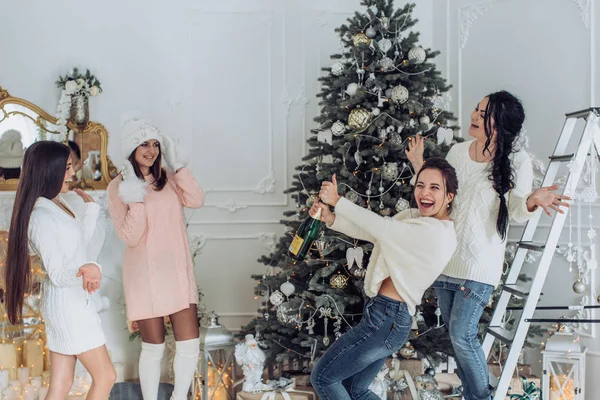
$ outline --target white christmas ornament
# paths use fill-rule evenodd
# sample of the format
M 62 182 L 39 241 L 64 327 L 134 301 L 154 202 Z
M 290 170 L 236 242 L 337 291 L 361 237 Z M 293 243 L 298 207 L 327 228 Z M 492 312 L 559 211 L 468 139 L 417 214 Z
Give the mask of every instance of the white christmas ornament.
M 340 136 L 344 134 L 346 130 L 345 125 L 340 121 L 336 121 L 331 127 L 331 132 L 336 136 Z
M 420 121 L 421 125 L 422 124 L 428 125 L 431 121 L 430 118 L 426 115 L 425 115 L 421 117 L 419 121 Z
M 383 179 L 390 181 L 391 181 L 397 178 L 399 172 L 397 163 L 389 162 L 383 166 L 382 171 L 382 175 Z
M 284 301 L 285 299 L 283 295 L 280 291 L 274 291 L 269 298 L 270 302 L 275 306 L 277 306 L 281 305 Z
M 387 53 L 392 47 L 392 41 L 386 38 L 379 41 L 378 44 L 379 49 L 384 53 Z
M 394 67 L 394 61 L 390 58 L 386 56 L 381 60 L 379 62 L 380 65 L 384 71 L 388 71 L 393 69 Z
M 423 63 L 426 59 L 426 55 L 425 51 L 422 47 L 418 46 L 414 46 L 409 50 L 408 57 L 409 60 L 414 62 L 417 64 Z
M 336 76 L 341 76 L 344 72 L 344 67 L 342 63 L 338 61 L 333 64 L 331 68 L 331 73 Z
M 326 129 L 318 132 L 317 137 L 318 141 L 322 143 L 326 143 L 330 145 L 332 144 L 332 133 L 331 129 Z
M 291 282 L 287 281 L 280 285 L 280 290 L 284 295 L 288 297 L 294 293 L 295 291 L 295 287 Z
M 352 267 L 355 262 L 358 268 L 363 268 L 362 261 L 363 263 L 364 254 L 363 249 L 360 247 L 355 247 L 353 248 L 348 248 L 346 252 L 347 263 L 348 265 L 348 269 L 352 268 Z
M 373 115 L 376 116 L 380 115 L 380 111 L 381 112 L 379 108 L 374 108 L 372 111 Z
M 353 96 L 357 93 L 359 87 L 357 83 L 350 83 L 347 87 L 346 92 L 348 95 Z
M 408 99 L 409 95 L 409 90 L 404 87 L 400 85 L 399 85 L 395 87 L 394 87 L 391 92 L 391 96 L 390 96 L 394 102 L 401 104 L 405 103 Z
M 376 35 L 376 30 L 372 27 L 368 27 L 365 33 L 369 38 L 374 38 Z
M 237 364 L 241 366 L 245 378 L 242 389 L 245 392 L 261 391 L 270 387 L 262 383 L 262 376 L 264 367 L 265 357 L 264 352 L 259 348 L 256 340 L 252 334 L 248 334 L 245 338 L 245 342 L 236 345 L 234 353 Z
M 453 132 L 452 130 L 448 128 L 440 127 L 437 131 L 437 144 L 440 145 L 444 142 L 447 146 L 451 144 L 453 139 Z

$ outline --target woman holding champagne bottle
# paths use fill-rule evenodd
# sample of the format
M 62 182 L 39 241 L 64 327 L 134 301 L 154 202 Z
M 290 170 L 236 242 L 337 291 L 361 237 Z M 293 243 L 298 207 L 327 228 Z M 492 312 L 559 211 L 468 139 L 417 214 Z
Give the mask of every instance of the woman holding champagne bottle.
M 311 382 L 319 397 L 324 400 L 369 399 L 378 400 L 378 396 L 369 390 L 369 386 L 388 357 L 400 349 L 408 337 L 416 305 L 420 304 L 423 293 L 438 277 L 454 252 L 456 245 L 454 225 L 449 216 L 458 186 L 455 170 L 446 160 L 433 158 L 426 161 L 417 176 L 413 194 L 418 210 L 412 209 L 403 211 L 391 218 L 382 217 L 349 201 L 338 194 L 336 178 L 334 174 L 331 182 L 323 182 L 319 195 L 322 202 L 315 202 L 310 211 L 311 216 L 321 213 L 320 218 L 329 228 L 360 240 L 371 241 L 374 245 L 364 283 L 365 292 L 370 299 L 366 302 L 362 320 L 333 344 L 317 363 L 311 374 Z M 328 205 L 335 206 L 335 213 L 330 212 Z

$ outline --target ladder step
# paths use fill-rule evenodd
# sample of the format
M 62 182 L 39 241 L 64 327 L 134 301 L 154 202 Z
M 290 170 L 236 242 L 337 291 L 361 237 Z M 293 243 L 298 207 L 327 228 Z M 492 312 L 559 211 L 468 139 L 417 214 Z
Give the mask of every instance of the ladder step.
M 596 107 L 591 107 L 593 108 L 588 108 L 586 109 L 573 112 L 565 114 L 567 118 L 574 118 L 572 117 L 578 118 L 583 117 L 588 115 L 590 111 L 596 111 L 600 110 L 600 108 Z
M 570 155 L 555 156 L 551 156 L 550 158 L 551 162 L 566 162 L 571 161 L 574 156 L 574 154 L 568 154 Z
M 525 249 L 537 251 L 543 251 L 545 247 L 545 244 L 539 244 L 529 241 L 520 241 L 519 243 L 518 241 L 518 246 Z
M 499 340 L 508 345 L 512 343 L 514 337 L 514 333 L 502 327 L 498 326 L 488 326 L 486 331 Z
M 524 298 L 528 296 L 529 294 L 529 289 L 524 287 L 517 284 L 506 284 L 502 285 L 503 290 L 519 297 Z

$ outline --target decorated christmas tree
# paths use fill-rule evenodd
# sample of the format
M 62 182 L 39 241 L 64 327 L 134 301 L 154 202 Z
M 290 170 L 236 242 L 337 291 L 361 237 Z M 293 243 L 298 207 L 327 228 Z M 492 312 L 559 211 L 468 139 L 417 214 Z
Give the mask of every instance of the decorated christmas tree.
M 363 281 L 373 244 L 356 240 L 325 228 L 305 259 L 297 261 L 290 257 L 288 250 L 294 234 L 302 221 L 308 217 L 308 211 L 323 181 L 336 174 L 341 194 L 353 202 L 383 216 L 391 216 L 411 206 L 412 188 L 409 182 L 414 173 L 404 153 L 409 139 L 417 133 L 427 137 L 425 157 L 444 156 L 455 139 L 449 123 L 454 118 L 448 110 L 448 86 L 433 62 L 438 52 L 422 48 L 418 42 L 419 34 L 411 30 L 417 22 L 411 16 L 414 3 L 395 10 L 392 0 L 363 0 L 362 9 L 336 30 L 344 47 L 343 53 L 333 55 L 331 67 L 323 70 L 319 95 L 321 114 L 314 120 L 319 124 L 308 141 L 309 152 L 294 178 L 293 187 L 288 190 L 296 202 L 296 211 L 285 212 L 287 232 L 280 240 L 274 252 L 260 259 L 267 267 L 264 274 L 252 277 L 257 280 L 256 295 L 264 300 L 258 317 L 245 326 L 242 333 L 256 333 L 266 348 L 267 360 L 280 361 L 290 357 L 304 357 L 311 359 L 320 354 L 338 337 L 361 319 L 364 299 Z M 450 351 L 449 338 L 437 315 L 433 291 L 428 291 L 417 315 L 411 341 L 416 350 L 433 358 Z M 407 347 L 404 352 L 408 357 L 413 351 Z

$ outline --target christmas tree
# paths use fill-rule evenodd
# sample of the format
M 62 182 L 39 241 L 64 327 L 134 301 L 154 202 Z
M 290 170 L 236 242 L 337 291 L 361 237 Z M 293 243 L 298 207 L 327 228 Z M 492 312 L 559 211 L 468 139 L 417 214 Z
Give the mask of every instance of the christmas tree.
M 410 182 L 413 172 L 405 154 L 408 139 L 416 134 L 427 136 L 425 157 L 444 156 L 455 139 L 448 123 L 454 119 L 450 112 L 446 92 L 450 89 L 431 60 L 439 53 L 418 45 L 419 34 L 410 30 L 418 22 L 411 17 L 414 3 L 395 10 L 392 0 L 362 0 L 363 8 L 337 30 L 344 48 L 343 54 L 334 54 L 331 68 L 324 68 L 319 95 L 321 113 L 315 120 L 319 126 L 308 141 L 309 152 L 294 178 L 293 187 L 287 190 L 295 199 L 297 210 L 285 212 L 287 232 L 279 241 L 275 251 L 259 260 L 267 266 L 265 273 L 253 277 L 257 282 L 255 294 L 263 299 L 260 316 L 244 327 L 243 333 L 257 333 L 266 348 L 268 360 L 281 361 L 290 357 L 304 357 L 312 359 L 322 353 L 331 342 L 360 320 L 364 301 L 363 282 L 372 244 L 355 240 L 325 228 L 306 259 L 297 262 L 289 256 L 288 250 L 294 233 L 305 218 L 323 180 L 329 180 L 336 173 L 341 194 L 353 202 L 384 216 L 391 216 L 411 206 L 411 187 Z M 449 338 L 436 313 L 437 306 L 431 289 L 426 295 L 415 322 L 411 343 L 416 350 L 433 358 L 451 352 Z

